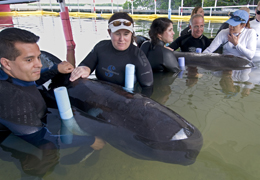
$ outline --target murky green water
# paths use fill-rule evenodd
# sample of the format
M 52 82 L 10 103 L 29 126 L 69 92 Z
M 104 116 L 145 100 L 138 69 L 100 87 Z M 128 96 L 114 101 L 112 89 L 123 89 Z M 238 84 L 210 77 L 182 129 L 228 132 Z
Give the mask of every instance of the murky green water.
M 195 163 L 188 166 L 184 166 L 153 161 L 141 160 L 127 155 L 108 144 L 101 151 L 96 151 L 87 159 L 81 163 L 69 165 L 58 164 L 42 178 L 46 180 L 62 179 L 67 180 L 71 179 L 102 180 L 168 180 L 177 179 L 184 180 L 188 179 L 201 180 L 249 180 L 260 179 L 260 173 L 259 169 L 260 161 L 260 155 L 259 151 L 260 147 L 259 139 L 260 135 L 260 108 L 259 104 L 260 100 L 260 72 L 258 67 L 249 70 L 228 72 L 214 72 L 199 68 L 186 68 L 182 75 L 176 78 L 172 77 L 165 77 L 155 82 L 155 91 L 151 98 L 165 105 L 182 116 L 188 121 L 197 127 L 202 133 L 204 143 Z M 45 50 L 54 54 L 62 59 L 66 58 L 66 47 L 61 25 L 60 19 L 56 17 L 12 17 L 16 27 L 20 27 L 28 29 L 41 36 L 39 44 L 42 50 Z M 107 26 L 107 20 L 76 19 L 72 19 L 72 29 L 76 45 L 76 57 L 78 61 L 84 58 L 95 44 L 102 39 L 109 38 L 106 32 Z M 0 179 L 37 179 L 25 174 L 22 169 L 20 161 L 13 157 L 7 152 L 0 150 Z M 146 35 L 151 22 L 145 22 L 141 21 L 136 23 L 136 27 L 137 34 Z M 62 157 L 76 151 L 77 148 L 62 149 L 57 153 Z M 206 29 L 206 35 L 210 37 L 211 32 L 216 32 L 220 24 L 210 24 L 215 26 L 216 29 Z M 175 31 L 177 36 L 177 23 L 176 21 Z M 9 160 L 5 159 L 9 156 Z

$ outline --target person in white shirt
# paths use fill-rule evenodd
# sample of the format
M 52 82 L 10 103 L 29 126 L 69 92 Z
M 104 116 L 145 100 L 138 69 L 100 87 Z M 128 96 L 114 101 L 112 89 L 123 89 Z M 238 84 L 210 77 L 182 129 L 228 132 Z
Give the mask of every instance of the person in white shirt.
M 244 10 L 238 10 L 233 13 L 233 14 L 230 19 L 226 21 L 229 25 L 229 29 L 225 29 L 219 32 L 219 34 L 215 37 L 213 41 L 209 47 L 202 52 L 205 53 L 212 53 L 222 45 L 223 47 L 223 54 L 228 55 L 232 55 L 236 56 L 250 60 L 254 57 L 256 50 L 256 33 L 254 29 L 249 29 L 249 26 L 247 26 L 249 18 L 248 12 Z
M 260 1 L 259 1 L 257 6 L 255 10 L 256 14 L 255 19 L 251 21 L 250 22 L 250 27 L 256 31 L 257 39 L 256 51 L 255 55 L 252 60 L 255 61 L 260 61 Z

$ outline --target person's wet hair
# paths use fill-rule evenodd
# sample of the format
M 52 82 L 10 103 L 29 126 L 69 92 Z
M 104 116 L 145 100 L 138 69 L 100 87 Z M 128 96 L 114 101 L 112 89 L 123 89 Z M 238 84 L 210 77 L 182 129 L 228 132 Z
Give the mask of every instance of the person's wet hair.
M 170 25 L 171 24 L 173 24 L 172 21 L 167 18 L 158 18 L 156 19 L 152 22 L 152 23 L 150 27 L 149 34 L 149 35 L 151 39 L 152 44 L 157 44 L 159 40 L 158 35 L 159 34 L 163 34 L 167 29 Z
M 17 28 L 6 28 L 0 32 L 0 58 L 6 58 L 13 61 L 20 55 L 20 52 L 15 48 L 15 44 L 16 42 L 29 43 L 37 43 L 39 39 L 39 36 L 36 35 L 29 31 Z

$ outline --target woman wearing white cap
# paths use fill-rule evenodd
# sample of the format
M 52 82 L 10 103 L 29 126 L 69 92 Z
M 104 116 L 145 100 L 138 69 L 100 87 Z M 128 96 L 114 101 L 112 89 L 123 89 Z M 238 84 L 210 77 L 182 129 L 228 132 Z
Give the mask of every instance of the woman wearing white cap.
M 137 47 L 133 45 L 134 29 L 133 20 L 128 14 L 123 12 L 119 12 L 112 15 L 108 22 L 108 32 L 112 40 L 106 40 L 100 41 L 79 65 L 79 67 L 75 68 L 71 75 L 70 80 L 74 81 L 79 78 L 86 78 L 95 70 L 96 77 L 101 80 L 107 81 L 113 83 L 123 86 L 125 85 L 125 68 L 126 64 L 135 64 L 135 73 L 137 81 L 143 89 L 147 88 L 152 87 L 153 83 L 153 75 L 150 63 L 143 52 Z
M 255 30 L 257 35 L 257 42 L 256 51 L 255 55 L 253 59 L 255 61 L 260 61 L 260 1 L 259 1 L 257 6 L 255 10 L 256 14 L 255 18 L 252 22 L 251 20 L 250 23 L 251 28 Z
M 219 33 L 215 38 L 209 47 L 202 52 L 205 53 L 211 53 L 215 51 L 218 47 L 223 46 L 223 54 L 237 56 L 250 60 L 252 59 L 255 53 L 256 49 L 256 34 L 255 30 L 251 29 L 249 29 L 246 25 L 249 19 L 249 17 L 248 13 L 244 10 L 238 10 L 233 13 L 233 14 L 230 19 L 226 21 L 229 25 L 229 29 L 225 29 L 219 32 Z

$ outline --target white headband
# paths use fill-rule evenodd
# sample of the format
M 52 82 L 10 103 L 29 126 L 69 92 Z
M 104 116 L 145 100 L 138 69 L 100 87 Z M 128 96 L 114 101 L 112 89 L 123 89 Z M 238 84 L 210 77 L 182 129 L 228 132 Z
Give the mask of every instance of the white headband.
M 113 21 L 111 21 L 108 26 L 108 27 L 111 31 L 113 33 L 121 29 L 125 29 L 128 30 L 133 33 L 134 32 L 133 28 L 133 24 L 132 22 L 130 26 L 128 26 L 124 25 L 123 22 L 130 22 L 129 20 L 123 19 L 117 19 Z M 114 22 L 116 21 L 120 21 L 121 23 L 119 26 L 114 26 L 113 23 Z

